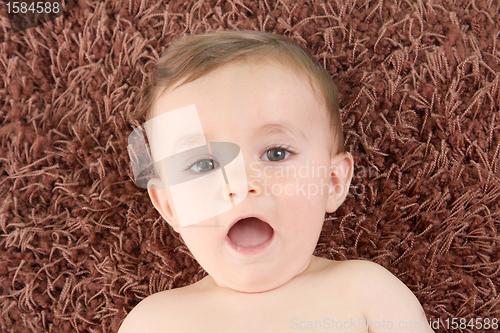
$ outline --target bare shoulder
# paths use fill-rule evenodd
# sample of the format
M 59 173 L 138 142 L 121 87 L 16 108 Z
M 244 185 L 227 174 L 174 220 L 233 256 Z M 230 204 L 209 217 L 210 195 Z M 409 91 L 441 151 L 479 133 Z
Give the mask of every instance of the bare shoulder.
M 428 325 L 428 321 L 423 310 L 421 305 L 418 300 L 409 288 L 388 270 L 380 265 L 369 261 L 361 260 L 350 260 L 337 262 L 329 267 L 331 273 L 345 283 L 353 300 L 362 307 L 362 312 L 367 321 L 374 323 L 390 323 L 395 330 L 402 329 L 406 332 L 432 332 Z M 369 332 L 383 332 L 384 329 L 378 331 L 374 324 L 369 330 Z M 403 325 L 400 329 L 400 324 Z
M 348 278 L 351 284 L 355 284 L 356 290 L 364 291 L 363 295 L 367 295 L 366 292 L 369 291 L 375 292 L 379 289 L 395 288 L 399 291 L 403 290 L 407 290 L 411 293 L 405 285 L 396 277 L 392 273 L 382 266 L 373 262 L 365 260 L 348 260 L 344 261 L 333 261 L 328 268 L 331 274 L 337 275 L 342 278 Z
M 168 309 L 173 302 L 172 296 L 176 293 L 172 293 L 169 291 L 164 291 L 152 295 L 142 300 L 139 304 L 135 306 L 125 319 L 120 327 L 118 333 L 125 333 L 142 332 L 146 333 L 159 331 L 162 324 L 159 320 L 159 318 L 165 319 L 164 313 L 168 313 Z
M 362 260 L 345 261 L 345 270 L 356 285 L 358 292 L 358 297 L 364 302 L 368 304 L 377 303 L 379 306 L 381 302 L 386 304 L 385 299 L 389 303 L 396 301 L 406 301 L 407 306 L 416 302 L 420 306 L 416 298 L 408 287 L 388 270 L 382 266 L 373 262 Z M 383 295 L 383 299 L 379 298 Z
M 379 269 L 386 270 L 383 267 L 373 262 L 365 260 L 353 260 L 335 261 L 329 260 L 323 259 L 329 262 L 329 269 L 335 269 L 339 271 L 353 273 L 358 271 L 362 272 L 366 270 L 381 270 Z
M 334 261 L 329 260 L 329 264 L 325 267 L 328 273 L 337 278 L 343 279 L 347 279 L 350 281 L 344 281 L 349 284 L 347 285 L 356 284 L 356 289 L 359 289 L 359 283 L 371 283 L 369 284 L 378 283 L 394 283 L 396 278 L 386 269 L 380 265 L 370 261 L 364 260 L 356 260 Z
M 127 316 L 120 327 L 118 333 L 134 333 L 139 332 L 148 333 L 165 331 L 165 327 L 172 327 L 179 309 L 179 305 L 184 295 L 189 294 L 189 288 L 182 288 L 178 289 L 164 291 L 153 294 L 142 300 Z

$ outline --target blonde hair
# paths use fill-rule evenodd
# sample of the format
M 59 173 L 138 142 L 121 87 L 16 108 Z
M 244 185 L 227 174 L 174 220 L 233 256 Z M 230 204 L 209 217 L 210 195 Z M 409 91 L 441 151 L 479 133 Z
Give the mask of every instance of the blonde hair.
M 156 101 L 164 92 L 175 87 L 195 80 L 207 74 L 228 63 L 239 60 L 273 59 L 283 62 L 307 77 L 312 87 L 313 91 L 321 93 L 328 113 L 331 127 L 336 137 L 337 152 L 345 152 L 336 87 L 329 73 L 302 47 L 293 41 L 281 35 L 256 31 L 224 31 L 185 36 L 174 41 L 159 60 L 155 67 L 151 83 L 142 89 L 139 95 L 138 112 L 132 117 L 137 120 L 146 114 L 146 120 L 153 118 L 153 108 Z

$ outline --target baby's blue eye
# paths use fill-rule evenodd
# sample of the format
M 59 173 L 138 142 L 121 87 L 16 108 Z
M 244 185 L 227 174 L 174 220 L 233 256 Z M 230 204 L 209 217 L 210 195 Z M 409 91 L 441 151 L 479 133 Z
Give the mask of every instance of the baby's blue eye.
M 219 163 L 214 160 L 210 159 L 203 159 L 193 164 L 189 169 L 200 173 L 208 172 L 219 167 Z
M 289 156 L 290 152 L 283 148 L 273 148 L 266 151 L 263 156 L 265 161 L 279 161 L 283 160 Z

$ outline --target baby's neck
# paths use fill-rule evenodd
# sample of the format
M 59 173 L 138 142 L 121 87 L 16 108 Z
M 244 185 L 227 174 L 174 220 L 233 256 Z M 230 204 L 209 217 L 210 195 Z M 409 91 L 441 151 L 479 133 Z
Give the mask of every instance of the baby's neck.
M 289 288 L 297 289 L 297 285 L 301 284 L 308 280 L 333 262 L 334 261 L 319 257 L 311 256 L 309 263 L 305 269 L 299 274 L 284 284 L 274 289 L 261 292 L 248 293 L 235 290 L 220 285 L 214 280 L 212 276 L 208 275 L 194 285 L 200 289 L 200 291 L 208 293 L 215 292 L 228 295 L 241 296 L 247 295 L 255 297 L 260 294 L 266 294 L 284 291 Z

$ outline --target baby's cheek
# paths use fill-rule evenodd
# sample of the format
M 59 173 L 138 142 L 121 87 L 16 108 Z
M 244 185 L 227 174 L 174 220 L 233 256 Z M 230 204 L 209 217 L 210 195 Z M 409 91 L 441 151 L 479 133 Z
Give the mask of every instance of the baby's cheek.
M 267 187 L 271 190 L 271 194 L 278 196 L 286 196 L 293 200 L 313 200 L 317 198 L 321 198 L 328 194 L 329 188 L 328 180 L 320 177 L 304 176 L 300 177 L 289 177 L 275 178 Z
M 193 225 L 180 228 L 180 233 L 184 242 L 198 261 L 205 261 L 213 255 L 214 242 L 220 238 L 220 229 L 212 218 L 201 222 L 193 226 Z

